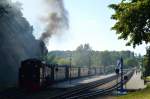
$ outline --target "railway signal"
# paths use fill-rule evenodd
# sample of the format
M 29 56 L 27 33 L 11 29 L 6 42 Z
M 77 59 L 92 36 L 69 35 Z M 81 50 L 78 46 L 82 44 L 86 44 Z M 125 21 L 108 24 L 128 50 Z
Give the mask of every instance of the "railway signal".
M 124 87 L 124 79 L 125 81 L 123 74 L 123 58 L 121 56 L 120 60 L 117 65 L 119 65 L 120 69 L 119 67 L 120 71 L 121 80 L 120 83 L 120 88 L 117 90 L 121 93 L 119 94 L 126 94 L 127 93 L 125 88 Z

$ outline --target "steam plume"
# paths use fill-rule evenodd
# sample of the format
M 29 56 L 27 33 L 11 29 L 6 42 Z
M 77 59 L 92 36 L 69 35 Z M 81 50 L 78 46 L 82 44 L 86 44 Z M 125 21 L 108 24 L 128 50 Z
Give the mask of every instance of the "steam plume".
M 18 71 L 20 66 L 20 62 L 23 60 L 30 58 L 36 58 L 40 59 L 43 55 L 43 53 L 46 53 L 46 50 L 44 45 L 42 41 L 38 40 L 35 39 L 32 33 L 33 32 L 33 28 L 23 16 L 21 10 L 21 4 L 17 2 L 18 3 L 13 3 L 9 0 L 0 0 L 0 88 L 4 86 L 5 85 L 12 84 L 16 84 L 18 76 Z
M 45 30 L 42 34 L 40 38 L 42 40 L 47 44 L 49 39 L 51 36 L 52 35 L 56 33 L 58 33 L 65 29 L 67 29 L 69 27 L 68 22 L 67 12 L 64 7 L 63 0 L 45 0 L 45 2 L 47 6 L 47 11 L 48 9 L 47 13 L 48 11 L 48 16 L 43 17 L 45 25 L 46 24 L 47 24 Z

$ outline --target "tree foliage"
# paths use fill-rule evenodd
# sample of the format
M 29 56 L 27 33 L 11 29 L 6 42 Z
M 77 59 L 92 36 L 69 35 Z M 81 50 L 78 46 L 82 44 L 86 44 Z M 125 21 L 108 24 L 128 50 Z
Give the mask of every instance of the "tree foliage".
M 75 65 L 80 66 L 90 66 L 91 64 L 91 59 L 92 51 L 91 53 L 92 49 L 89 44 L 86 44 L 82 45 L 81 43 L 80 47 L 79 45 L 73 55 L 75 57 L 73 57 Z
M 103 67 L 106 67 L 106 69 L 109 69 L 110 66 L 116 66 L 116 62 L 120 57 L 121 56 L 122 56 L 124 60 L 124 64 L 125 68 L 127 68 L 134 67 L 139 65 L 138 62 L 137 58 L 133 52 L 127 51 L 96 51 L 92 50 L 92 49 L 89 44 L 86 44 L 78 46 L 76 50 L 74 51 L 53 51 L 48 54 L 48 61 L 52 63 L 66 64 L 70 64 L 70 54 L 72 59 L 71 62 L 71 64 L 74 66 L 85 66 L 90 67 L 88 66 L 95 67 L 99 66 Z
M 127 58 L 124 62 L 125 66 L 124 64 L 125 68 L 133 67 L 137 66 L 137 68 L 139 64 L 137 60 L 133 58 Z
M 21 61 L 25 60 L 29 58 L 37 58 L 41 59 L 42 56 L 45 49 L 45 47 L 41 40 L 36 40 L 32 33 L 33 33 L 33 26 L 30 25 L 28 21 L 24 17 L 21 11 L 21 4 L 17 2 L 15 3 L 11 1 L 13 0 L 0 0 L 0 90 L 2 86 L 3 87 L 6 87 L 17 84 L 18 76 L 18 72 L 20 65 Z
M 108 6 L 113 9 L 114 9 L 115 13 L 110 17 L 115 20 L 116 20 L 116 22 L 114 26 L 112 28 L 113 31 L 114 29 L 119 36 L 118 38 L 121 39 L 128 40 L 127 44 L 125 45 L 133 45 L 134 48 L 137 45 L 143 44 L 142 43 L 144 40 L 146 44 L 147 43 L 150 41 L 150 0 L 122 0 L 122 2 L 118 4 L 112 4 Z
M 145 69 L 144 74 L 146 76 L 150 76 L 150 47 L 147 47 L 147 51 L 145 57 L 144 55 L 144 59 L 143 64 Z

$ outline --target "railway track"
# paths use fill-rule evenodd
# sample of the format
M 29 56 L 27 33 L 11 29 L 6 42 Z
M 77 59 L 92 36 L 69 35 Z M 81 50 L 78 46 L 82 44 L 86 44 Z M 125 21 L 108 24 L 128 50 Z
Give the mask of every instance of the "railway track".
M 78 99 L 87 98 L 98 95 L 103 93 L 107 93 L 119 87 L 120 86 L 119 83 L 112 83 L 112 85 L 111 86 L 107 88 L 103 88 L 100 90 L 90 91 L 90 90 L 95 88 L 99 86 L 105 86 L 109 83 L 116 81 L 116 80 L 118 76 L 116 75 L 112 75 L 114 76 L 111 76 L 107 78 L 102 79 L 94 82 L 82 85 L 80 85 L 76 87 L 72 88 L 69 90 L 54 96 L 47 98 L 48 99 Z M 133 73 L 133 71 L 130 72 L 126 74 L 128 77 L 130 79 Z
M 21 91 L 18 89 L 14 89 L 3 92 L 5 93 L 0 93 L 0 99 L 68 99 L 66 98 L 71 99 L 77 99 L 88 98 L 94 96 L 104 93 L 102 94 L 107 93 L 115 89 L 116 89 L 117 85 L 114 84 L 116 84 L 116 80 L 117 76 L 115 75 L 113 75 L 113 76 L 99 80 L 100 81 L 91 82 L 93 83 L 79 85 L 75 87 L 68 89 L 52 89 L 50 88 L 39 91 L 41 92 L 29 93 L 25 93 Z M 99 89 L 94 89 L 98 87 Z M 112 83 L 113 82 L 115 83 Z M 99 87 L 102 87 L 100 88 Z
M 107 83 L 102 85 L 103 86 L 99 86 L 102 87 L 96 90 L 90 90 L 87 92 L 81 93 L 75 96 L 68 97 L 67 99 L 82 99 L 89 98 L 95 96 L 99 96 L 97 95 L 104 94 L 102 95 L 107 94 L 108 94 L 108 93 L 113 91 L 120 87 L 120 83 L 116 83 L 116 80 L 114 80 L 112 81 Z M 129 79 L 132 77 L 133 73 L 134 72 L 132 72 L 128 74 Z M 125 83 L 128 81 L 123 82 Z

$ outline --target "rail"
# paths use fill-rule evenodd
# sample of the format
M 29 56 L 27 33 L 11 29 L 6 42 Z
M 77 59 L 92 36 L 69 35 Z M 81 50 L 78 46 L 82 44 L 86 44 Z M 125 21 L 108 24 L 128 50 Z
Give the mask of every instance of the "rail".
M 95 96 L 102 94 L 104 94 L 105 92 L 105 94 L 117 89 L 118 88 L 120 87 L 120 83 L 119 83 L 112 85 L 112 86 L 105 89 L 102 89 L 88 92 L 79 94 L 75 96 L 68 97 L 67 99 L 82 99 L 85 98 L 83 99 Z M 127 75 L 129 78 L 128 80 L 123 83 L 125 83 L 129 80 L 130 80 L 131 76 L 132 78 L 133 72 L 133 71 L 127 74 Z M 108 81 L 108 83 L 109 83 L 109 82 Z
M 92 96 L 99 93 L 103 93 L 115 88 L 115 86 L 118 86 L 118 84 L 117 84 L 112 87 L 107 89 L 94 92 L 90 93 L 92 92 L 84 94 L 82 93 L 84 92 L 91 89 L 95 88 L 99 86 L 101 86 L 116 79 L 117 79 L 118 76 L 116 75 L 112 75 L 114 76 L 111 76 L 107 78 L 102 79 L 91 83 L 79 85 L 73 88 L 72 88 L 69 90 L 59 94 L 60 95 L 53 96 L 46 99 L 60 99 L 61 96 L 61 99 L 76 99 L 80 97 L 81 99 L 83 95 L 85 98 L 85 96 L 88 97 Z M 128 74 L 125 74 L 129 76 L 129 74 L 131 75 L 132 71 L 131 73 Z

